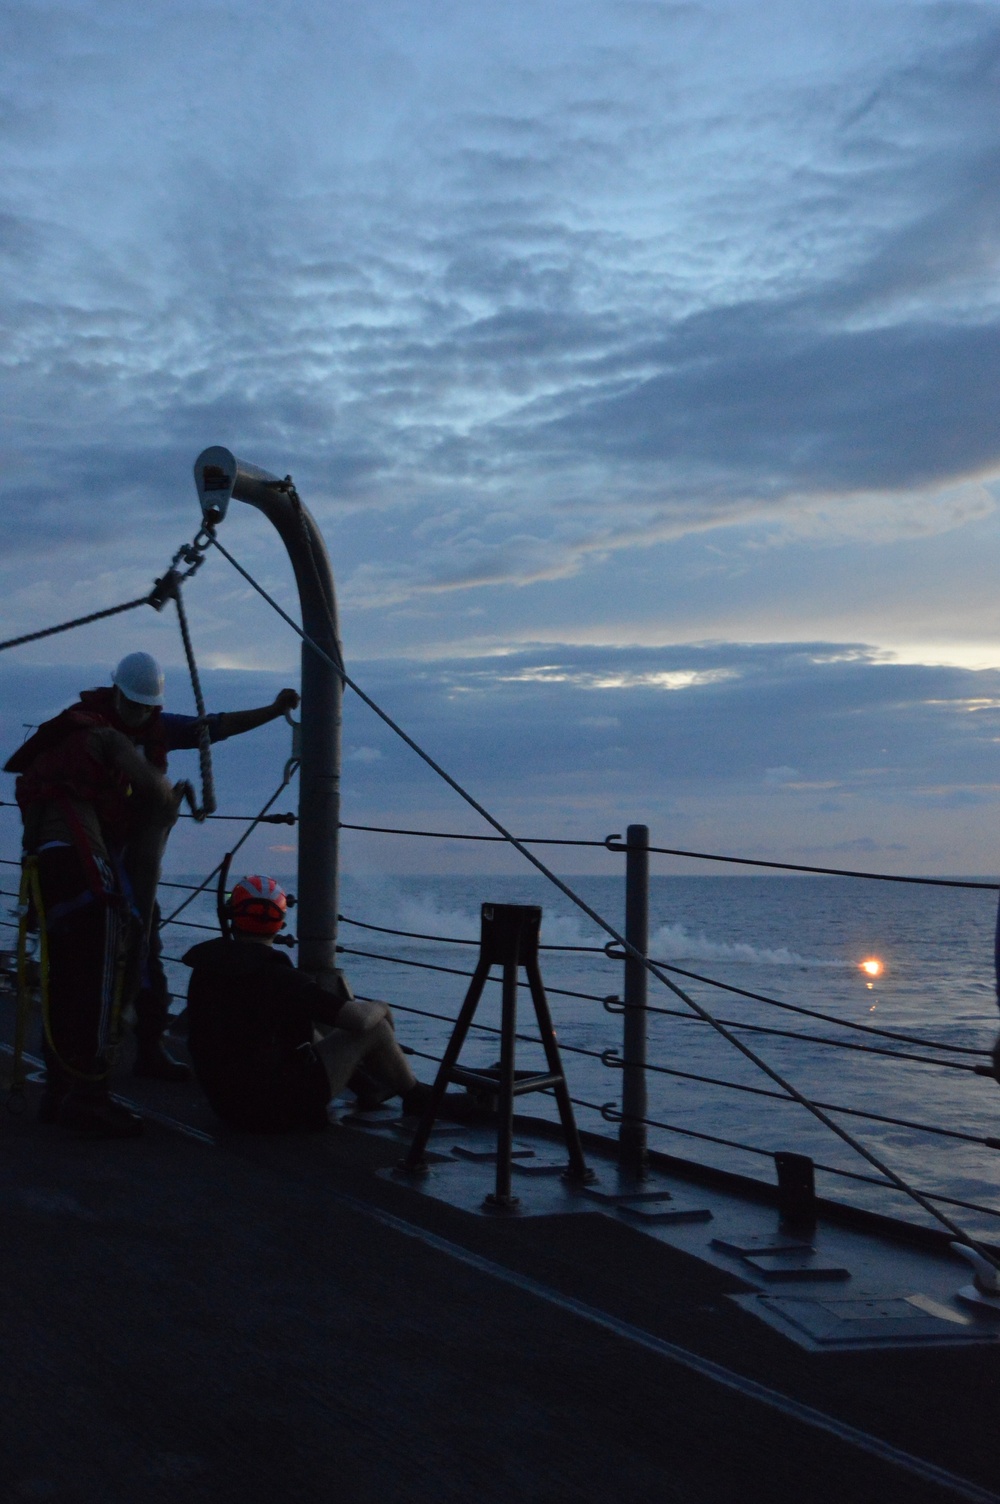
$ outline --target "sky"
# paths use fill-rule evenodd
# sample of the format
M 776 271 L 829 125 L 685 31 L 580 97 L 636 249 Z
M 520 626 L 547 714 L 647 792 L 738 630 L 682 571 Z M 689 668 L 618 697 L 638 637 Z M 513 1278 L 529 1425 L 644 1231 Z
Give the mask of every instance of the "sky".
M 345 656 L 356 678 L 517 833 L 596 838 L 644 821 L 658 844 L 899 872 L 996 873 L 1000 800 L 1000 291 L 1000 4 L 771 0 L 669 4 L 654 0 L 551 0 L 213 3 L 23 2 L 0 12 L 0 636 L 5 638 L 142 594 L 200 522 L 191 465 L 210 443 L 294 480 L 324 532 L 336 575 Z M 175 621 L 147 610 L 0 655 L 0 734 L 6 747 L 137 646 L 162 658 L 174 708 L 193 709 Z M 260 704 L 298 676 L 297 640 L 217 555 L 187 589 L 192 632 L 212 705 Z M 344 819 L 473 831 L 480 823 L 361 707 L 346 704 Z M 271 793 L 289 749 L 283 724 L 219 749 L 223 806 L 237 811 Z M 496 850 L 349 837 L 344 857 L 360 870 L 510 865 Z M 267 522 L 234 504 L 219 537 L 290 611 L 296 606 L 291 570 Z M 293 866 L 293 830 L 255 847 L 260 861 Z M 207 832 L 175 835 L 174 866 L 202 859 Z M 612 859 L 583 851 L 561 855 L 563 870 L 599 870 Z

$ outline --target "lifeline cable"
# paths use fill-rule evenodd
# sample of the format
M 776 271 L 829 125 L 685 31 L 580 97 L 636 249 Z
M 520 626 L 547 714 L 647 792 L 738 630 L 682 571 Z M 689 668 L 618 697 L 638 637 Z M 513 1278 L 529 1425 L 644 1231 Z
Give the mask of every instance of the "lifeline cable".
M 247 829 L 233 847 L 231 855 L 235 855 L 267 813 L 271 806 L 281 794 L 287 785 L 289 778 L 284 778 L 257 816 L 252 819 Z M 197 895 L 205 890 L 210 882 L 218 875 L 222 865 L 221 860 L 199 886 L 191 890 L 188 897 L 167 917 L 161 920 L 161 929 L 175 920 L 177 916 L 192 902 Z
M 648 852 L 702 860 L 831 876 L 949 888 L 1000 891 L 1000 883 L 955 879 L 911 876 L 815 866 L 649 845 Z M 451 840 L 493 843 L 505 843 L 507 838 L 483 834 L 380 826 L 342 822 L 340 828 L 357 831 Z M 614 852 L 625 851 L 626 846 L 611 844 L 619 838 L 611 835 L 602 841 L 593 839 L 525 837 L 519 838 L 525 845 L 544 845 L 601 848 Z
M 990 1263 L 1000 1268 L 997 1256 L 982 1248 L 961 1226 L 950 1219 L 815 1104 L 672 981 L 668 975 L 619 932 L 538 858 L 403 730 L 348 674 L 344 667 L 315 642 L 219 542 L 213 531 L 208 534 L 210 541 L 252 587 L 313 651 L 323 658 L 349 688 L 446 783 L 532 865 L 619 945 L 752 1063 L 878 1171 L 899 1190 L 950 1231 L 958 1241 L 975 1249 Z
M 655 961 L 668 971 L 688 977 L 718 989 L 864 1034 L 953 1053 L 990 1057 L 991 1050 L 950 1044 L 839 1018 L 804 1006 L 789 1003 L 712 979 L 662 961 Z M 871 1052 L 895 1059 L 901 1059 L 977 1073 L 977 1067 L 960 1061 L 944 1061 L 847 1041 L 825 1039 L 821 1036 L 780 1029 L 742 1021 L 722 1020 L 732 1027 L 836 1047 Z M 478 946 L 479 941 L 402 930 L 361 921 L 339 914 L 338 921 L 352 926 L 389 935 L 469 947 Z M 559 945 L 539 945 L 539 951 L 587 953 L 605 956 L 619 963 L 623 958 L 615 955 L 606 947 Z M 602 1002 L 609 1013 L 624 1013 L 626 1006 L 618 996 L 600 998 L 595 995 L 575 992 L 569 993 L 562 989 L 562 994 Z M 640 1005 L 647 1015 L 680 1018 L 693 1022 L 690 1013 L 648 1004 Z M 412 964 L 404 959 L 400 964 Z

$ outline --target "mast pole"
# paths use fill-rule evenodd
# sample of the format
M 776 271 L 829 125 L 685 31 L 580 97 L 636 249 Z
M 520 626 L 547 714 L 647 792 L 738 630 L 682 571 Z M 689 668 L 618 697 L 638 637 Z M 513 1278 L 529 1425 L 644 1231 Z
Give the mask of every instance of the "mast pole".
M 301 745 L 298 834 L 297 920 L 299 968 L 332 990 L 338 987 L 336 960 L 339 871 L 340 787 L 343 683 L 335 668 L 303 642 L 301 653 Z M 195 462 L 195 478 L 206 524 L 215 527 L 224 519 L 231 498 L 261 510 L 279 533 L 292 565 L 298 590 L 303 631 L 337 664 L 343 665 L 333 575 L 324 540 L 315 519 L 301 503 L 291 482 L 236 458 L 227 448 L 216 445 L 203 451 Z

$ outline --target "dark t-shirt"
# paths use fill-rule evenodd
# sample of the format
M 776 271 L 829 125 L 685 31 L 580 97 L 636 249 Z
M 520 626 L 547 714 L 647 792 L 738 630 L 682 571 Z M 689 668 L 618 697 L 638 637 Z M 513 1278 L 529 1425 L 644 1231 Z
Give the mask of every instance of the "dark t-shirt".
M 263 1132 L 325 1127 L 330 1088 L 326 1070 L 313 1047 L 314 1022 L 334 1024 L 343 1001 L 310 981 L 294 968 L 288 956 L 263 943 L 217 938 L 192 947 L 182 959 L 193 969 L 188 991 L 189 1048 L 197 1078 L 214 1111 L 231 1126 Z

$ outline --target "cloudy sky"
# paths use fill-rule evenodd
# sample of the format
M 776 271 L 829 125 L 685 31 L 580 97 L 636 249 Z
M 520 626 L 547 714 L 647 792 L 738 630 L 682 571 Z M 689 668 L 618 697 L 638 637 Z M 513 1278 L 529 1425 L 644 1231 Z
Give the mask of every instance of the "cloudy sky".
M 777 0 L 668 4 L 659 0 L 465 1 L 151 3 L 27 1 L 5 9 L 0 40 L 0 233 L 3 388 L 0 634 L 7 636 L 142 593 L 198 522 L 191 464 L 213 442 L 295 480 L 325 530 L 338 582 L 346 654 L 357 676 L 496 812 L 525 832 L 599 836 L 644 818 L 662 843 L 916 872 L 996 872 L 1000 805 L 1000 293 L 1000 4 Z M 2 656 L 0 675 L 4 745 L 136 645 L 170 666 L 173 704 L 190 709 L 175 623 L 148 612 Z M 297 643 L 216 557 L 189 590 L 192 625 L 215 704 L 253 704 L 296 675 Z M 346 723 L 345 818 L 475 828 L 475 821 L 356 706 Z M 270 792 L 287 738 L 279 727 L 219 754 L 229 805 Z M 295 601 L 290 572 L 262 517 L 234 506 L 224 541 L 286 604 Z M 413 851 L 354 842 L 352 862 L 414 865 Z

